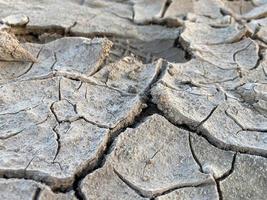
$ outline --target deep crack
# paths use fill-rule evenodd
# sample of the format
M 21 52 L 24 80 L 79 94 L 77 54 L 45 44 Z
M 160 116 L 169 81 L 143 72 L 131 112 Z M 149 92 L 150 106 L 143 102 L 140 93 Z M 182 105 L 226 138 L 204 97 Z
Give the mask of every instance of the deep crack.
M 190 151 L 191 149 L 191 153 L 193 157 L 195 162 L 196 162 L 199 167 L 200 172 L 203 173 L 204 173 L 203 168 L 200 161 L 199 160 L 196 155 L 194 150 L 192 142 L 192 137 L 190 132 L 189 134 L 189 138 L 188 136 Z

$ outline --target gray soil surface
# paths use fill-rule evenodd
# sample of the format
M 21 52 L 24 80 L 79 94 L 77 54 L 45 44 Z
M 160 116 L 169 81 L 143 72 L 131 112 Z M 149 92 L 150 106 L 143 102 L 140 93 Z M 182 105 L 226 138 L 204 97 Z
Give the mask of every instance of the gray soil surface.
M 267 0 L 63 0 L 0 0 L 0 186 L 0 199 L 17 200 L 140 200 L 265 200 L 267 196 Z

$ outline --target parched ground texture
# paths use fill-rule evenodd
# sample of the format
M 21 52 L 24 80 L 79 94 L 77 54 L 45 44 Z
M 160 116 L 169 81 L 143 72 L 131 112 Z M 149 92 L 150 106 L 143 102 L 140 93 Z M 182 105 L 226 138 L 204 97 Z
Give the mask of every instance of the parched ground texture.
M 0 199 L 23 200 L 33 199 L 52 200 L 74 199 L 103 200 L 145 199 L 160 200 L 266 200 L 267 194 L 267 0 L 47 0 L 0 0 L 0 29 L 14 35 L 20 40 L 22 46 L 9 52 L 3 40 L 6 32 L 0 33 Z M 23 56 L 19 56 L 20 48 L 29 51 Z

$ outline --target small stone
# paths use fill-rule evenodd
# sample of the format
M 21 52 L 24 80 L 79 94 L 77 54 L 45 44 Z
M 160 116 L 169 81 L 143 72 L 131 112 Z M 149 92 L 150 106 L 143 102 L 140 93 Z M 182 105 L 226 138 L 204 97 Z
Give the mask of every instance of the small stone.
M 14 15 L 10 15 L 2 19 L 2 22 L 10 26 L 22 26 L 27 25 L 28 21 L 29 23 L 29 18 L 25 15 L 21 14 L 18 14 Z

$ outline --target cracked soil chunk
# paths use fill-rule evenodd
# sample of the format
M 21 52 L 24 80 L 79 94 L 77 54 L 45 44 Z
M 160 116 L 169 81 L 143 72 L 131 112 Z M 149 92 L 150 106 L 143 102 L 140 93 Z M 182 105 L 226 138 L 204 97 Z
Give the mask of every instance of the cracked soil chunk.
M 0 179 L 0 198 L 2 199 L 17 200 L 27 200 L 37 198 L 41 200 L 76 200 L 76 199 L 73 192 L 69 192 L 65 194 L 57 194 L 52 192 L 50 188 L 46 186 L 36 182 L 30 180 L 10 179 L 11 180 L 4 179 Z
M 197 15 L 202 15 L 213 19 L 216 18 L 222 17 L 222 15 L 220 9 L 224 7 L 224 5 L 222 1 L 220 0 L 196 0 L 198 1 L 194 1 L 194 13 L 199 14 Z
M 231 170 L 232 161 L 233 159 L 234 153 L 230 151 L 225 151 L 217 148 L 208 143 L 205 139 L 195 134 L 191 134 L 190 140 L 191 140 L 192 149 L 201 166 L 203 172 L 209 174 L 211 174 L 214 178 L 218 178 L 223 176 L 225 174 Z
M 83 82 L 77 90 L 76 87 L 79 82 L 69 79 L 63 78 L 61 82 L 61 93 L 62 99 L 68 100 L 71 104 L 76 105 L 77 110 L 77 114 L 87 120 L 102 127 L 109 128 L 118 128 L 133 121 L 135 116 L 140 113 L 145 106 L 139 95 L 128 94 L 105 86 L 95 85 L 84 83 Z
M 58 98 L 58 92 L 59 82 L 58 78 L 49 78 L 51 79 L 38 80 L 22 81 L 14 82 L 7 84 L 1 85 L 0 90 L 1 94 L 0 99 L 1 104 L 0 105 L 0 115 L 8 114 L 12 114 L 16 115 L 19 112 L 25 110 L 30 109 L 43 103 L 47 103 L 49 108 L 49 104 L 57 100 Z
M 248 12 L 254 8 L 254 3 L 251 2 L 254 0 L 250 1 L 236 0 L 235 1 L 223 0 L 224 4 L 226 5 L 223 7 L 228 9 L 233 13 L 237 15 L 241 15 L 247 12 Z
M 171 20 L 170 19 L 174 20 L 178 17 L 180 22 L 185 17 L 187 17 L 189 13 L 194 13 L 200 16 L 200 17 L 204 16 L 208 18 L 214 19 L 217 18 L 222 17 L 222 14 L 220 12 L 220 8 L 224 6 L 220 0 L 197 0 L 199 1 L 191 0 L 171 0 L 170 3 L 169 7 L 168 7 L 164 16 L 164 20 L 165 19 Z
M 224 71 L 219 69 L 214 66 L 200 60 L 192 60 L 187 63 L 181 64 L 170 64 L 159 82 L 153 87 L 151 92 L 153 97 L 152 101 L 157 104 L 158 108 L 169 118 L 169 120 L 176 124 L 186 124 L 192 127 L 197 127 L 201 122 L 207 118 L 212 111 L 224 98 L 222 92 L 218 91 L 216 87 L 212 85 L 209 85 L 201 87 L 201 83 L 206 81 L 210 82 L 217 81 L 221 78 L 224 79 L 225 74 Z M 232 76 L 231 71 L 228 75 Z M 210 78 L 205 78 L 210 76 Z
M 212 184 L 203 186 L 191 187 L 189 187 L 178 189 L 168 194 L 163 195 L 156 198 L 156 200 L 198 200 L 218 200 L 219 198 L 217 191 L 217 189 L 215 183 Z
M 55 193 L 50 190 L 52 189 L 46 188 L 44 189 L 40 192 L 39 199 L 42 200 L 51 200 L 49 199 L 54 200 L 77 200 L 77 197 L 75 196 L 73 191 L 65 193 Z
M 129 95 L 103 86 L 91 85 L 83 82 L 79 90 L 75 88 L 80 82 L 63 78 L 56 77 L 40 80 L 30 80 L 20 81 L 3 85 L 0 89 L 2 90 L 0 113 L 3 118 L 0 124 L 3 128 L 0 132 L 1 137 L 0 144 L 1 148 L 0 169 L 1 176 L 10 176 L 29 177 L 35 180 L 44 181 L 52 187 L 67 187 L 73 183 L 75 174 L 79 174 L 87 167 L 94 167 L 99 157 L 103 152 L 106 146 L 109 135 L 109 131 L 101 126 L 109 127 L 122 126 L 131 122 L 138 113 L 141 112 L 143 105 L 138 96 Z M 14 126 L 9 126 L 11 122 Z
M 234 149 L 243 151 L 247 152 L 256 153 L 262 155 L 266 155 L 267 151 L 267 144 L 266 146 L 267 138 L 266 131 L 260 130 L 253 130 L 253 119 L 249 118 L 250 111 L 249 112 L 245 106 L 241 106 L 239 103 L 232 101 L 234 102 L 226 102 L 218 106 L 209 118 L 200 128 L 204 134 L 220 146 L 223 147 L 227 147 L 231 146 Z M 238 117 L 236 116 L 234 117 L 229 114 L 229 108 L 233 112 L 238 112 L 236 108 L 241 108 L 240 113 L 242 116 L 242 123 L 246 123 L 249 129 L 244 129 L 238 122 Z M 258 119 L 263 120 L 263 124 L 267 125 L 267 119 L 260 115 L 258 115 Z M 244 115 L 241 114 L 243 111 Z
M 140 196 L 125 183 L 123 182 L 113 170 L 113 169 L 112 165 L 105 165 L 104 167 L 97 170 L 93 173 L 88 175 L 82 182 L 80 188 L 81 186 L 81 190 L 87 199 L 96 199 L 103 200 L 107 199 L 114 200 L 119 199 L 140 200 L 147 199 L 149 198 L 144 198 Z
M 64 1 L 64 5 L 62 5 L 62 1 L 56 0 L 49 0 L 44 2 L 39 0 L 35 1 L 28 0 L 22 1 L 8 0 L 8 5 L 4 2 L 0 2 L 0 8 L 2 11 L 0 14 L 0 18 L 4 18 L 10 15 L 10 13 L 22 13 L 30 18 L 27 27 L 33 31 L 37 31 L 41 26 L 49 29 L 53 29 L 53 27 L 57 27 L 59 31 L 64 33 L 66 30 L 74 35 L 92 36 L 103 35 L 107 36 L 114 35 L 122 37 L 133 38 L 149 41 L 156 39 L 169 38 L 175 39 L 177 37 L 178 33 L 177 29 L 167 28 L 158 25 L 144 26 L 139 26 L 131 22 L 133 14 L 132 6 L 126 3 L 103 1 L 105 0 L 91 1 L 87 1 L 85 5 L 81 5 L 77 2 L 73 3 L 73 0 L 68 0 Z M 109 24 L 112 20 L 112 26 Z
M 202 183 L 208 183 L 212 181 L 211 176 L 201 173 L 198 166 L 193 157 L 190 149 L 189 140 L 189 132 L 185 131 L 174 126 L 161 116 L 159 115 L 153 115 L 138 127 L 133 129 L 128 129 L 120 135 L 112 153 L 105 164 L 110 168 L 113 167 L 115 172 L 125 183 L 139 192 L 146 197 L 151 197 L 159 195 L 169 190 L 185 186 L 195 186 Z M 99 176 L 100 170 L 96 173 L 93 173 L 87 181 L 94 179 L 95 180 L 94 176 Z M 100 184 L 97 182 L 91 184 Z M 102 173 L 106 172 L 102 169 Z M 96 186 L 95 190 L 99 189 Z M 105 184 L 110 184 L 106 182 Z
M 267 16 L 267 4 L 262 4 L 264 5 L 261 5 L 257 7 L 256 7 L 248 12 L 242 15 L 242 18 L 247 19 L 255 19 L 262 18 Z
M 262 115 L 253 109 L 249 109 L 249 107 L 245 107 L 238 103 L 234 103 L 226 110 L 226 114 L 232 119 L 244 130 L 259 131 L 263 131 L 261 132 L 267 131 L 267 120 L 265 116 L 263 115 Z
M 231 26 L 221 28 L 217 28 L 211 27 L 211 26 L 204 23 L 185 22 L 185 30 L 182 32 L 180 40 L 185 46 L 191 46 L 203 44 L 204 45 L 208 45 L 219 44 L 236 42 L 236 41 L 240 40 L 245 33 L 245 29 L 241 27 L 240 28 L 238 24 L 229 25 Z
M 154 19 L 152 18 L 159 18 L 162 16 L 165 4 L 167 0 L 133 0 L 134 5 L 133 10 L 134 8 L 134 22 L 138 24 L 145 24 L 150 22 Z
M 220 147 L 230 149 L 235 151 L 248 152 L 266 156 L 266 127 L 267 122 L 266 113 L 266 85 L 265 83 L 266 77 L 263 72 L 263 68 L 265 65 L 265 56 L 256 69 L 252 68 L 250 70 L 246 69 L 251 67 L 243 67 L 243 69 L 233 68 L 223 68 L 198 58 L 193 59 L 186 63 L 169 63 L 166 70 L 159 81 L 152 87 L 151 93 L 153 98 L 152 100 L 168 119 L 175 124 L 185 124 L 191 128 L 196 129 L 203 132 L 208 139 Z M 249 46 L 254 43 L 250 39 L 246 39 L 231 47 L 229 46 L 226 51 L 223 51 L 227 45 L 212 45 L 211 49 L 223 48 L 219 51 L 224 52 L 226 62 L 228 57 L 237 57 L 238 53 L 232 52 L 238 52 L 237 47 Z M 244 55 L 254 55 L 258 57 L 256 49 L 258 49 L 256 43 L 253 48 L 246 53 L 240 55 L 238 60 L 242 60 L 243 64 L 248 66 L 252 63 L 251 68 L 258 60 Z M 218 63 L 218 56 L 214 56 L 214 61 Z M 211 60 L 207 53 L 204 57 Z M 210 51 L 215 55 L 216 51 Z M 240 45 L 245 42 L 246 45 Z M 250 58 L 255 61 L 249 61 Z M 241 59 L 246 56 L 246 59 Z
M 57 71 L 68 71 L 72 72 L 72 71 L 81 73 L 87 75 L 91 75 L 98 70 L 105 58 L 108 54 L 112 44 L 109 40 L 102 38 L 86 39 L 84 38 L 74 37 L 70 38 L 63 38 L 50 43 L 45 45 L 45 49 L 46 48 L 51 51 L 55 54 L 55 63 L 53 63 L 53 69 Z
M 3 103 L 0 108 L 1 112 L 1 117 L 5 117 L 0 123 L 3 128 L 0 132 L 1 137 L 0 144 L 1 148 L 0 169 L 1 176 L 16 174 L 20 177 L 31 177 L 37 180 L 45 180 L 53 187 L 57 187 L 60 185 L 66 186 L 73 182 L 75 173 L 78 173 L 87 165 L 93 166 L 101 153 L 105 148 L 107 142 L 108 130 L 100 128 L 96 126 L 81 120 L 76 121 L 63 128 L 59 128 L 55 129 L 58 123 L 56 119 L 61 119 L 57 109 L 51 110 L 52 103 L 57 101 L 58 97 L 59 78 L 52 78 L 52 79 L 24 81 L 4 85 L 1 89 L 5 95 L 1 96 L 1 102 Z M 61 109 L 67 109 L 63 105 Z
M 73 121 L 80 117 L 79 116 L 76 112 L 75 107 L 76 109 L 75 105 L 73 105 L 68 101 L 64 99 L 53 103 L 51 108 L 55 114 L 57 119 L 57 121 L 61 122 L 66 121 Z
M 223 199 L 231 200 L 238 199 L 250 200 L 251 199 L 264 200 L 267 195 L 266 187 L 267 189 L 267 180 L 266 176 L 267 170 L 267 165 L 266 158 L 256 156 L 237 154 L 236 162 L 234 166 L 234 170 L 232 174 L 222 181 L 220 182 L 220 186 L 222 193 Z
M 107 85 L 107 86 L 116 88 L 117 89 L 129 93 L 142 93 L 147 90 L 150 85 L 157 76 L 162 66 L 162 60 L 149 64 L 144 65 L 139 61 L 131 57 L 125 57 L 117 62 L 103 67 L 100 71 L 96 73 L 94 77 Z
M 213 45 L 207 46 L 209 45 L 197 45 L 191 48 L 195 51 L 195 55 L 223 69 L 231 69 L 238 68 L 247 69 L 251 69 L 255 67 L 257 63 L 259 58 L 258 55 L 259 47 L 257 43 L 250 39 L 244 39 L 235 43 L 227 44 Z
M 44 76 L 55 71 L 62 73 L 80 73 L 88 76 L 92 74 L 97 71 L 104 60 L 108 54 L 112 44 L 109 40 L 105 39 L 96 38 L 92 39 L 88 39 L 79 37 L 72 37 L 70 38 L 66 37 L 40 46 L 40 49 L 38 57 L 38 63 L 32 64 L 30 71 L 23 76 L 26 77 L 31 78 L 33 77 Z
M 70 74 L 73 76 L 77 76 L 74 74 L 82 74 L 86 77 L 92 74 L 98 70 L 105 59 L 107 57 L 112 44 L 109 40 L 102 38 L 98 38 L 90 39 L 78 37 L 66 37 L 43 45 L 27 43 L 23 45 L 28 48 L 37 58 L 38 62 L 30 64 L 23 62 L 14 62 L 8 63 L 4 62 L 0 62 L 1 70 L 4 66 L 4 70 L 0 72 L 0 82 L 7 82 L 8 78 L 13 79 L 19 78 L 20 79 L 31 79 L 48 76 L 54 73 L 61 73 Z
M 267 43 L 267 25 L 262 27 L 261 27 L 259 31 L 258 31 L 256 35 L 257 35 L 257 37 L 261 39 L 263 42 Z
M 87 167 L 92 167 L 96 165 L 96 162 L 101 154 L 104 150 L 106 146 L 108 138 L 108 130 L 98 127 L 87 122 L 83 120 L 77 120 L 72 123 L 68 124 L 60 124 L 59 127 L 56 127 L 55 131 L 58 135 L 58 142 L 56 151 L 52 157 L 48 158 L 41 156 L 34 158 L 30 164 L 27 169 L 31 171 L 38 169 L 40 172 L 52 176 L 51 180 L 58 184 L 68 184 L 74 180 L 75 174 L 79 174 Z M 50 159 L 50 163 L 48 162 Z
M 185 84 L 184 88 L 178 89 L 174 89 L 164 85 L 160 83 L 152 89 L 153 102 L 157 104 L 158 108 L 163 111 L 163 112 L 169 119 L 171 121 L 176 124 L 186 124 L 193 128 L 194 128 L 200 125 L 202 121 L 204 121 L 215 108 L 218 100 L 223 98 L 221 94 L 217 91 L 215 87 L 205 88 L 201 88 L 195 87 L 191 88 Z

